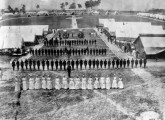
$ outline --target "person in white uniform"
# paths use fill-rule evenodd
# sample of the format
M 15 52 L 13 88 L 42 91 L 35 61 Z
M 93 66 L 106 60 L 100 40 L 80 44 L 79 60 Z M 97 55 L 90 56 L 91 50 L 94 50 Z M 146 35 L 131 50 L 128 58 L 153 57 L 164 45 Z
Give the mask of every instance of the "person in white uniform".
M 83 90 L 87 89 L 87 84 L 85 76 L 83 74 L 82 80 L 81 87 Z
M 22 80 L 23 90 L 28 90 L 29 86 L 28 88 L 28 82 L 26 77 L 25 76 L 24 74 Z
M 36 90 L 41 89 L 41 81 L 38 75 L 37 74 L 35 81 L 35 89 L 38 89 Z
M 62 80 L 62 88 L 64 89 L 68 89 L 68 84 L 66 76 L 64 76 Z
M 106 89 L 110 89 L 111 88 L 111 84 L 110 77 L 107 75 L 105 82 L 106 82 Z
M 60 90 L 61 89 L 61 85 L 59 77 L 56 76 L 55 81 L 55 89 Z
M 120 89 L 124 89 L 124 86 L 123 81 L 121 75 L 118 82 L 118 88 Z
M 46 89 L 47 87 L 47 82 L 44 74 L 42 77 L 42 86 L 41 84 L 42 89 Z
M 52 89 L 52 81 L 50 75 L 48 75 L 47 80 L 47 89 L 50 90 Z
M 75 89 L 80 89 L 80 80 L 78 76 L 75 78 Z
M 99 89 L 100 88 L 99 79 L 97 75 L 97 73 L 95 78 L 94 85 L 94 89 Z
M 33 75 L 30 75 L 29 84 L 29 89 L 32 90 L 34 89 L 34 84 L 35 82 L 33 77 L 31 76 Z
M 100 80 L 100 85 L 101 89 L 105 89 L 106 88 L 105 81 L 105 77 L 101 77 Z
M 70 90 L 75 89 L 75 83 L 72 77 L 71 76 L 69 83 L 69 89 L 72 89 Z
M 91 75 L 88 79 L 88 84 L 87 88 L 90 90 L 94 89 L 93 88 L 92 82 L 92 78 Z
M 117 89 L 118 88 L 117 83 L 117 79 L 115 75 L 114 74 L 114 78 L 112 83 L 112 87 L 113 89 Z

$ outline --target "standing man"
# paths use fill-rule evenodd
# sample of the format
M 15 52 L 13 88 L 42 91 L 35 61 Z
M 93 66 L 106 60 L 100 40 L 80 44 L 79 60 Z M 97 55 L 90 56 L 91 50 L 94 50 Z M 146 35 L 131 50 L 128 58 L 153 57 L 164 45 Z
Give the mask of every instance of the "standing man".
M 18 59 L 16 63 L 17 67 L 17 70 L 19 70 L 19 63 Z
M 29 66 L 31 71 L 32 62 L 31 58 L 29 61 Z
M 80 61 L 80 68 L 82 71 L 83 62 L 82 58 Z
M 96 63 L 95 59 L 93 59 L 93 69 L 95 69 L 95 65 Z
M 91 68 L 91 58 L 88 62 L 89 68 L 90 70 Z
M 66 61 L 64 60 L 63 62 L 64 70 L 66 70 Z
M 13 71 L 15 70 L 15 63 L 13 59 L 12 63 Z
M 25 63 L 26 71 L 28 68 L 28 60 L 26 58 Z
M 71 62 L 72 70 L 74 70 L 74 62 L 73 58 Z
M 78 58 L 76 61 L 76 67 L 78 71 L 79 62 Z
M 111 64 L 111 60 L 109 58 L 108 65 L 108 69 L 110 69 Z
M 84 64 L 86 70 L 87 63 L 87 60 L 85 59 Z
M 118 68 L 120 63 L 119 58 L 118 60 L 117 58 L 116 63 L 117 68 Z
M 45 67 L 45 62 L 46 61 L 42 60 L 42 64 L 43 72 Z
M 48 58 L 46 62 L 47 68 L 48 71 L 49 69 L 49 62 Z
M 126 67 L 126 60 L 125 58 L 123 62 L 124 68 Z
M 97 58 L 96 64 L 98 70 L 99 67 L 99 60 Z
M 70 64 L 67 68 L 68 74 L 68 78 L 72 77 L 71 76 L 71 67 Z
M 21 59 L 21 67 L 23 71 L 24 69 L 24 63 Z
M 135 61 L 135 66 L 137 69 L 138 62 L 137 58 Z
M 37 64 L 38 70 L 40 70 L 40 61 L 38 59 Z
M 124 60 L 120 59 L 120 68 L 122 68 L 123 61 Z
M 130 63 L 129 57 L 127 60 L 127 67 L 129 67 Z
M 58 62 L 57 58 L 55 62 L 56 70 L 58 70 Z
M 104 61 L 104 67 L 106 70 L 107 63 L 106 58 Z
M 52 58 L 51 63 L 51 67 L 53 72 L 54 65 L 54 62 Z
M 102 68 L 103 62 L 101 58 L 100 64 L 101 70 Z
M 113 58 L 112 65 L 113 69 L 115 65 L 115 60 Z
M 139 62 L 141 68 L 142 65 L 142 60 L 141 58 Z
M 133 69 L 134 63 L 134 59 L 132 58 L 131 63 Z
M 62 69 L 62 60 L 59 61 L 60 69 L 61 71 Z
M 147 60 L 145 57 L 144 62 L 144 68 L 146 68 Z
M 37 61 L 33 60 L 33 68 L 35 71 L 36 62 Z

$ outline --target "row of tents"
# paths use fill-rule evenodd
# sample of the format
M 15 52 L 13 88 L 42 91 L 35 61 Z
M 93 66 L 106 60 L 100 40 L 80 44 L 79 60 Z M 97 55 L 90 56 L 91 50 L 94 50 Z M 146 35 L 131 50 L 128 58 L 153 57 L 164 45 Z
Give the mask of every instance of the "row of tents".
M 148 17 L 156 19 L 163 20 L 165 21 L 165 15 L 159 14 L 145 13 L 137 13 L 138 16 Z
M 123 49 L 124 48 L 132 48 L 128 50 L 128 49 L 125 51 L 132 53 L 133 50 L 136 50 L 136 53 L 139 55 L 136 55 L 137 57 L 142 58 L 147 55 L 147 57 L 152 58 L 161 57 L 165 57 L 165 53 L 164 55 L 165 49 L 165 31 L 162 26 L 153 25 L 149 22 L 115 22 L 114 20 L 108 19 L 99 19 L 99 24 L 102 24 L 104 33 L 110 38 L 115 38 L 113 41 Z M 143 54 L 145 53 L 146 55 Z

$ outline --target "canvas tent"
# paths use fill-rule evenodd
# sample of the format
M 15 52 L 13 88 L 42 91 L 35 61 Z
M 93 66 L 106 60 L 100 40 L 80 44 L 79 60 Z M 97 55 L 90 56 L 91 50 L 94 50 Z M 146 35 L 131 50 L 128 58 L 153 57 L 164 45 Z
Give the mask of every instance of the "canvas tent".
M 142 57 L 145 51 L 146 56 L 149 58 L 165 58 L 165 35 L 140 35 L 134 42 L 135 48 L 137 52 L 138 52 L 140 56 L 138 57 Z

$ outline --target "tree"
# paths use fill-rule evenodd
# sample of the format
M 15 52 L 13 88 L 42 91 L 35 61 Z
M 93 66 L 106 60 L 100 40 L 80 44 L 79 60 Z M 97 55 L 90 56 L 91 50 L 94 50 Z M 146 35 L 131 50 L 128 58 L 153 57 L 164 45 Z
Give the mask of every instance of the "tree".
M 76 9 L 76 3 L 74 2 L 71 4 L 70 5 L 69 9 Z
M 37 4 L 36 7 L 38 9 L 41 7 Z
M 8 11 L 14 13 L 14 12 L 13 8 L 9 5 L 8 6 Z
M 26 5 L 23 4 L 22 7 L 22 11 L 25 15 L 26 11 Z
M 82 5 L 81 4 L 77 4 L 78 6 L 78 8 L 82 8 Z
M 94 0 L 90 0 L 85 2 L 85 7 L 87 8 L 91 8 L 92 10 L 92 8 L 100 5 L 101 1 L 102 0 L 92 1 Z
M 65 10 L 65 5 L 66 4 L 62 3 L 61 2 L 60 7 L 62 10 Z
M 68 6 L 69 3 L 67 2 L 65 2 L 65 6 Z

